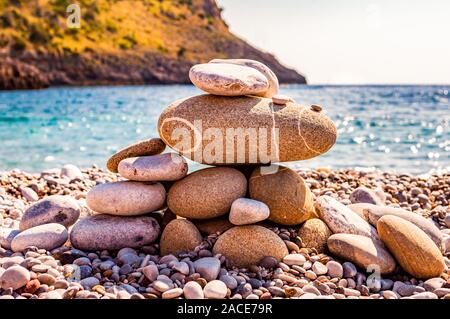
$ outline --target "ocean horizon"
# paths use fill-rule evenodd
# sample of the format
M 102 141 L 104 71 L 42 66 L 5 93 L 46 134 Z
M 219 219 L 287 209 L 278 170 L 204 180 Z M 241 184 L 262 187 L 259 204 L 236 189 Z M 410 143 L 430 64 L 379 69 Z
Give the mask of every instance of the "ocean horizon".
M 15 169 L 36 173 L 46 169 L 72 164 L 85 168 L 95 165 L 104 168 L 108 157 L 121 148 L 142 139 L 158 136 L 156 127 L 159 116 L 164 108 L 177 99 L 203 93 L 192 85 L 145 85 L 133 86 L 53 87 L 45 90 L 5 91 L 0 92 L 0 139 L 2 143 L 0 154 L 0 172 Z M 309 160 L 286 163 L 292 168 L 301 169 L 328 167 L 335 169 L 350 168 L 364 170 L 379 170 L 411 174 L 442 174 L 450 171 L 450 85 L 292 85 L 281 85 L 280 93 L 291 96 L 298 103 L 304 105 L 319 104 L 336 125 L 338 130 L 338 138 L 335 146 L 323 156 Z M 190 161 L 190 168 L 195 169 L 201 166 Z

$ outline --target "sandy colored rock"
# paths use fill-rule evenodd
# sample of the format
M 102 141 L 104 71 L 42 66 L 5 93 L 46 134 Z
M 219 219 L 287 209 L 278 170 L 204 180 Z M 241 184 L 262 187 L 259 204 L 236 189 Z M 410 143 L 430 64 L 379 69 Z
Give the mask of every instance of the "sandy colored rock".
M 344 259 L 352 262 L 361 268 L 362 270 L 367 271 L 371 265 L 379 265 L 381 274 L 387 274 L 392 273 L 395 269 L 395 260 L 385 248 L 377 242 L 365 236 L 350 234 L 334 234 L 328 238 L 328 248 L 332 254 Z
M 15 236 L 21 232 L 17 229 L 2 227 L 0 227 L 0 247 L 2 247 L 6 249 L 11 249 L 11 243 Z
M 88 207 L 98 214 L 106 214 L 122 216 L 129 216 L 140 215 L 154 211 L 160 208 L 164 205 L 166 197 L 166 193 L 162 184 L 158 183 L 145 183 L 129 181 L 118 182 L 99 184 L 93 188 L 87 193 L 86 200 Z
M 133 157 L 122 160 L 119 164 L 118 169 L 119 174 L 123 177 L 135 181 L 176 181 L 186 176 L 188 169 L 188 165 L 182 156 L 175 153 L 167 153 L 150 156 Z
M 109 158 L 107 162 L 107 168 L 112 172 L 117 173 L 119 163 L 124 159 L 132 157 L 148 156 L 153 155 L 159 154 L 163 152 L 166 146 L 163 141 L 159 138 L 153 138 L 148 140 L 140 141 L 125 148 L 120 150 Z
M 312 194 L 309 188 L 299 174 L 289 168 L 282 166 L 272 165 L 273 173 L 267 173 L 264 167 L 257 168 L 252 174 L 249 181 L 249 193 L 251 198 L 265 203 L 270 209 L 270 213 L 269 220 L 282 225 L 297 225 L 312 217 L 314 213 L 314 207 Z
M 158 124 L 158 131 L 164 142 L 176 151 L 197 162 L 208 164 L 238 164 L 280 162 L 308 159 L 322 154 L 329 150 L 335 143 L 337 135 L 336 127 L 330 119 L 321 113 L 314 112 L 307 108 L 294 103 L 290 103 L 284 106 L 274 105 L 271 99 L 255 97 L 223 97 L 211 95 L 200 95 L 176 101 L 166 108 L 161 114 Z
M 372 226 L 356 213 L 346 206 L 339 202 L 331 196 L 324 195 L 316 198 L 315 206 L 320 218 L 326 223 L 333 233 L 342 233 L 360 235 L 372 238 L 373 239 L 379 240 L 378 236 L 375 229 Z
M 217 217 L 228 213 L 234 200 L 245 196 L 247 189 L 247 181 L 244 175 L 237 170 L 229 167 L 214 167 L 196 171 L 190 174 L 182 180 L 178 181 L 170 188 L 167 199 L 167 205 L 175 214 L 186 218 L 201 219 L 207 219 Z
M 273 232 L 265 227 L 254 225 L 248 225 L 244 226 L 237 226 L 230 229 L 221 235 L 220 235 L 213 248 L 213 254 L 221 254 L 225 256 L 230 264 L 231 265 L 239 267 L 248 267 L 252 265 L 257 265 L 264 257 L 269 256 L 276 258 L 279 261 L 289 253 L 284 242 Z
M 366 209 L 372 206 L 377 206 L 372 204 L 366 203 L 354 203 L 356 204 L 351 204 L 346 206 L 352 210 L 352 211 L 356 213 L 362 218 L 366 221 L 368 222 L 368 215 Z
M 194 65 L 189 72 L 189 78 L 194 85 L 205 92 L 216 95 L 225 96 L 258 95 L 264 95 L 269 87 L 269 81 L 261 72 L 253 68 L 247 66 L 227 63 L 206 63 Z
M 314 248 L 320 253 L 324 253 L 327 249 L 327 242 L 328 238 L 333 234 L 325 222 L 317 218 L 313 218 L 306 221 L 301 227 L 298 232 L 298 235 L 301 239 L 303 244 L 308 248 Z
M 126 247 L 137 248 L 153 243 L 159 237 L 160 231 L 160 227 L 154 218 L 146 216 L 127 217 L 106 215 L 93 215 L 80 220 L 74 225 L 70 233 L 70 240 L 73 246 L 78 249 L 95 251 L 96 250 L 118 250 Z
M 412 223 L 418 227 L 428 235 L 433 241 L 439 249 L 442 249 L 442 240 L 443 240 L 441 231 L 435 226 L 433 222 L 420 215 L 404 209 L 400 208 L 396 208 L 384 206 L 371 205 L 367 204 L 370 205 L 363 209 L 365 213 L 368 216 L 368 220 L 372 225 L 376 226 L 379 219 L 386 215 L 393 215 L 399 217 Z
M 274 104 L 281 105 L 285 105 L 290 102 L 294 102 L 294 100 L 290 97 L 286 95 L 285 95 L 278 94 L 271 97 Z
M 77 201 L 72 196 L 53 195 L 42 199 L 30 206 L 24 213 L 19 225 L 20 230 L 25 230 L 39 225 L 51 223 L 57 223 L 67 227 L 73 225 L 78 219 L 81 213 L 81 209 Z
M 377 225 L 378 232 L 383 242 L 394 256 L 402 268 L 414 277 L 426 279 L 434 277 L 439 277 L 445 268 L 444 260 L 439 248 L 436 245 L 419 227 L 408 221 L 397 216 L 391 215 L 385 215 L 378 220 Z
M 161 256 L 163 256 L 171 254 L 176 255 L 183 251 L 187 252 L 191 251 L 202 242 L 202 237 L 199 231 L 193 223 L 187 220 L 183 219 L 175 219 L 170 222 L 165 228 L 161 236 L 160 243 L 160 248 Z
M 229 220 L 229 219 L 228 215 L 224 215 L 216 218 L 211 219 L 197 220 L 191 220 L 201 233 L 207 235 L 217 233 L 217 232 L 222 233 L 235 226 Z
M 269 84 L 268 88 L 264 93 L 256 94 L 256 95 L 269 98 L 278 93 L 279 86 L 279 82 L 277 77 L 273 71 L 267 66 L 261 62 L 249 59 L 213 59 L 208 63 L 226 63 L 231 64 L 242 65 L 253 68 L 257 70 L 263 74 L 267 79 Z
M 66 228 L 62 225 L 55 223 L 51 223 L 49 224 L 39 225 L 28 229 L 23 231 L 14 237 L 11 243 L 11 249 L 15 252 L 23 251 L 26 247 L 30 246 L 34 246 L 40 249 L 52 250 L 53 249 L 61 246 L 67 241 L 68 237 L 68 233 Z
M 268 218 L 270 214 L 270 211 L 268 206 L 262 202 L 246 198 L 240 198 L 235 200 L 232 204 L 230 212 L 229 217 L 230 222 L 235 225 L 240 225 L 253 224 L 264 220 Z

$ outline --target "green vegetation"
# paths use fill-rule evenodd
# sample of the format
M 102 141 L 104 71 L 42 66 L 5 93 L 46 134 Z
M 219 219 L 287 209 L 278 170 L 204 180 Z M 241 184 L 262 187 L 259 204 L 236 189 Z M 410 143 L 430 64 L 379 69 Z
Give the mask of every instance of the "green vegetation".
M 176 58 L 202 60 L 211 57 L 215 53 L 206 48 L 205 43 L 213 43 L 224 39 L 235 40 L 221 19 L 214 1 L 206 0 L 101 0 L 77 0 L 81 8 L 81 29 L 71 29 L 67 27 L 66 21 L 68 14 L 65 8 L 74 1 L 62 0 L 29 0 L 25 2 L 20 0 L 2 0 L 0 4 L 0 27 L 2 31 L 0 46 L 9 46 L 11 50 L 35 50 L 40 52 L 81 54 L 85 52 L 93 52 L 115 54 L 136 54 L 148 52 L 155 52 Z M 203 8 L 210 6 L 207 12 Z M 211 14 L 216 9 L 217 15 Z

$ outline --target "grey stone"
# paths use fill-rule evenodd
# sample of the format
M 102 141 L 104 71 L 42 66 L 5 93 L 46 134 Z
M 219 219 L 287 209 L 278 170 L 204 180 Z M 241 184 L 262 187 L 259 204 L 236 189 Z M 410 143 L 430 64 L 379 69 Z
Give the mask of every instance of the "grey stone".
M 40 225 L 52 223 L 57 223 L 67 227 L 73 225 L 79 218 L 81 211 L 80 207 L 77 201 L 70 196 L 57 195 L 53 195 L 38 201 L 29 207 L 25 212 L 20 222 L 19 227 L 21 231 Z
M 195 270 L 205 279 L 208 281 L 211 281 L 216 279 L 219 273 L 221 264 L 219 259 L 212 257 L 205 257 L 197 260 L 194 263 Z
M 12 250 L 16 252 L 23 251 L 26 247 L 30 246 L 34 246 L 40 248 L 40 249 L 51 250 L 58 247 L 62 245 L 67 241 L 68 237 L 68 233 L 65 227 L 59 224 L 54 223 L 36 226 L 28 229 L 15 236 L 11 243 Z
M 102 215 L 95 215 L 83 219 L 74 225 L 70 234 L 70 240 L 73 246 L 79 249 L 88 250 L 117 250 L 126 247 L 133 247 L 137 248 L 145 245 L 150 244 L 158 238 L 160 230 L 160 226 L 154 218 L 147 216 L 125 217 Z

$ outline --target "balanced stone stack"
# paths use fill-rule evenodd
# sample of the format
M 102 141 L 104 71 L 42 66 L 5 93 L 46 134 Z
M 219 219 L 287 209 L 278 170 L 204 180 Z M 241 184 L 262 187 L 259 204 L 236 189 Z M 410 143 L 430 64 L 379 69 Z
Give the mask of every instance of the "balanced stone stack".
M 160 255 L 165 255 L 191 251 L 201 244 L 203 235 L 219 232 L 220 236 L 213 247 L 213 253 L 224 255 L 230 266 L 249 266 L 257 264 L 267 256 L 279 261 L 289 253 L 285 243 L 276 233 L 267 228 L 276 225 L 298 225 L 313 217 L 315 213 L 312 194 L 304 180 L 292 169 L 272 163 L 308 159 L 326 152 L 336 141 L 336 129 L 332 121 L 322 113 L 318 105 L 308 108 L 298 105 L 289 97 L 278 95 L 279 84 L 276 76 L 266 65 L 252 60 L 239 59 L 235 60 L 216 60 L 192 67 L 189 75 L 194 85 L 210 94 L 196 96 L 174 102 L 163 111 L 157 124 L 160 137 L 133 144 L 113 155 L 106 164 L 110 171 L 119 173 L 125 180 L 97 185 L 88 192 L 85 202 L 94 214 L 77 222 L 70 231 L 70 241 L 73 247 L 84 250 L 116 250 L 126 247 L 135 248 L 150 244 L 160 238 Z M 199 170 L 187 175 L 188 167 L 183 156 L 200 163 L 216 166 Z M 163 212 L 160 223 L 148 213 Z M 166 144 L 176 152 L 163 153 Z
M 209 94 L 196 96 L 176 101 L 164 110 L 158 122 L 158 128 L 161 139 L 170 147 L 179 153 L 199 163 L 218 166 L 199 170 L 173 184 L 168 193 L 167 204 L 171 212 L 187 220 L 177 219 L 169 223 L 163 232 L 160 243 L 162 254 L 176 254 L 184 250 L 192 250 L 200 243 L 201 237 L 198 230 L 204 234 L 221 233 L 213 248 L 213 253 L 225 256 L 229 266 L 247 267 L 259 264 L 265 257 L 280 261 L 288 254 L 288 249 L 282 239 L 267 227 L 278 225 L 298 225 L 315 215 L 312 195 L 304 180 L 295 172 L 288 168 L 272 163 L 307 159 L 325 153 L 336 141 L 336 129 L 332 121 L 321 113 L 318 105 L 308 108 L 300 106 L 287 96 L 278 95 L 279 84 L 276 75 L 265 65 L 254 60 L 236 59 L 232 60 L 216 60 L 192 67 L 189 76 L 194 85 Z M 191 238 L 180 243 L 180 233 L 185 238 Z
M 186 176 L 188 169 L 186 161 L 180 155 L 173 153 L 159 154 L 165 150 L 165 145 L 160 139 L 156 138 L 146 141 L 140 142 L 130 146 L 114 155 L 107 163 L 108 169 L 113 172 L 117 172 L 126 180 L 110 183 L 99 184 L 90 190 L 86 197 L 86 204 L 93 211 L 93 215 L 79 221 L 73 228 L 70 234 L 71 244 L 78 249 L 91 250 L 118 250 L 125 247 L 136 248 L 153 243 L 160 236 L 160 223 L 154 218 L 147 214 L 164 209 L 166 201 L 166 187 L 160 182 L 171 182 L 181 179 Z
M 318 254 L 330 252 L 339 259 L 349 261 L 366 272 L 377 270 L 383 275 L 398 273 L 399 268 L 417 278 L 439 277 L 445 268 L 441 232 L 430 220 L 404 209 L 385 206 L 384 193 L 360 187 L 353 192 L 345 205 L 324 191 L 317 197 L 311 192 L 307 182 L 295 171 L 278 163 L 303 160 L 323 154 L 335 144 L 337 134 L 335 126 L 318 105 L 307 107 L 297 104 L 292 98 L 278 94 L 278 79 L 268 67 L 255 60 L 217 60 L 194 66 L 188 75 L 198 88 L 208 93 L 175 101 L 164 110 L 158 121 L 159 138 L 154 138 L 131 145 L 113 155 L 107 162 L 108 170 L 121 175 L 119 181 L 98 184 L 87 193 L 86 202 L 92 214 L 79 220 L 81 209 L 77 202 L 66 196 L 51 196 L 34 203 L 23 215 L 19 229 L 0 233 L 1 245 L 18 253 L 31 245 L 50 250 L 65 244 L 84 251 L 112 251 L 156 245 L 162 258 L 169 258 L 198 250 L 204 245 L 204 236 L 214 234 L 212 252 L 194 261 L 194 270 L 211 283 L 216 284 L 222 261 L 226 260 L 226 266 L 252 269 L 256 265 L 268 268 L 296 266 L 306 268 L 309 261 L 300 249 L 311 249 Z M 333 260 L 325 264 L 315 261 L 304 275 L 310 279 L 322 275 L 342 277 L 342 266 Z M 299 247 L 277 233 L 276 228 L 289 228 L 298 233 Z M 185 157 L 199 163 L 212 166 L 189 173 Z M 282 273 L 279 279 L 289 282 L 296 280 Z M 174 151 L 165 153 L 166 145 Z

